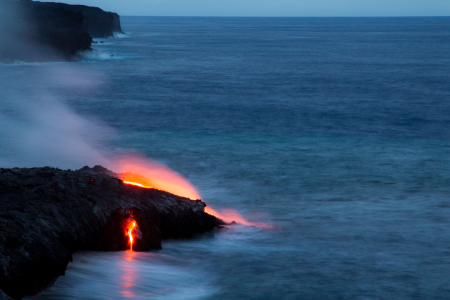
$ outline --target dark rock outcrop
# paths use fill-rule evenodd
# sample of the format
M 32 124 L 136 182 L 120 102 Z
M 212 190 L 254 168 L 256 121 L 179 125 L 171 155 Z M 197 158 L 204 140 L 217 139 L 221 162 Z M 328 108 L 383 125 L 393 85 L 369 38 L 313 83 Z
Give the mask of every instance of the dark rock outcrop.
M 60 9 L 64 9 L 70 11 L 77 12 L 81 12 L 85 18 L 83 25 L 83 30 L 90 34 L 91 37 L 96 38 L 102 38 L 113 37 L 117 33 L 122 33 L 120 22 L 120 16 L 116 13 L 110 12 L 106 12 L 101 9 L 97 7 L 93 7 L 82 5 L 70 5 L 62 3 L 42 2 L 33 2 L 35 6 L 43 8 L 44 7 L 50 7 Z
M 75 12 L 63 9 L 37 5 L 37 3 L 31 2 L 0 0 L 0 61 L 11 61 L 15 60 L 28 61 L 42 61 L 69 60 L 77 51 L 90 49 L 92 38 L 87 32 L 83 30 L 83 25 L 85 18 L 81 12 Z
M 204 212 L 205 203 L 200 200 L 194 201 L 155 189 L 146 189 L 124 184 L 117 175 L 99 165 L 93 168 L 85 167 L 76 171 L 48 168 L 0 169 L 0 296 L 4 293 L 15 299 L 34 294 L 52 284 L 58 276 L 63 275 L 74 251 L 82 250 L 126 250 L 130 246 L 126 234 L 126 224 L 130 219 L 136 222 L 139 229 L 133 245 L 133 251 L 145 251 L 153 249 L 161 249 L 161 240 L 169 238 L 189 238 L 196 234 L 210 231 L 221 221 Z
M 90 49 L 92 42 L 92 37 L 108 37 L 113 36 L 115 32 L 121 32 L 120 19 L 116 13 L 106 12 L 99 8 L 80 5 L 70 5 L 61 3 L 43 2 L 24 0 L 19 1 L 5 0 L 0 0 L 0 61 L 7 62 L 16 60 L 27 61 L 48 61 L 71 60 L 77 52 Z

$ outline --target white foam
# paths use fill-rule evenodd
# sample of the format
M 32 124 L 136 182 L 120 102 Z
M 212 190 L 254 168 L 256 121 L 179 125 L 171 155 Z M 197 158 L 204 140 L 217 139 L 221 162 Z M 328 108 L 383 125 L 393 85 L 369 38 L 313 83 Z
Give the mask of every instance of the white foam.
M 127 38 L 131 36 L 127 33 L 123 32 L 117 32 L 113 33 L 114 36 L 112 37 L 117 38 Z
M 120 252 L 92 253 L 94 252 L 74 253 L 74 263 L 69 264 L 65 276 L 59 277 L 55 285 L 37 296 L 28 299 L 85 299 L 87 295 L 89 299 L 174 299 L 202 299 L 209 298 L 217 292 L 212 285 L 210 276 L 199 268 L 188 263 L 171 256 L 153 253 L 131 252 Z
M 120 58 L 115 56 L 114 54 L 101 51 L 100 51 L 97 49 L 91 49 L 93 50 L 88 50 L 80 52 L 77 54 L 80 56 L 81 60 L 105 60 L 116 59 L 120 59 Z
M 64 61 L 59 61 L 41 62 L 28 62 L 17 60 L 15 60 L 11 62 L 0 62 L 0 66 L 4 67 L 8 67 L 27 66 L 37 66 L 54 64 L 58 64 L 65 63 Z

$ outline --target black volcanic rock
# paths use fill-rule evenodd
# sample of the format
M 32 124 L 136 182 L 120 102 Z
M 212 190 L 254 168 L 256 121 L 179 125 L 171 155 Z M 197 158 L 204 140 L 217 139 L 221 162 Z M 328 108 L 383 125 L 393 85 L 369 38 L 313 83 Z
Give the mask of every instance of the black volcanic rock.
M 89 33 L 91 37 L 96 38 L 102 38 L 113 37 L 115 33 L 122 33 L 120 22 L 120 16 L 116 13 L 110 12 L 106 12 L 101 9 L 97 7 L 93 7 L 82 5 L 70 5 L 62 3 L 42 2 L 33 2 L 35 6 L 40 8 L 49 7 L 68 10 L 75 12 L 81 12 L 85 18 L 83 25 L 83 30 Z
M 15 299 L 34 294 L 52 284 L 58 276 L 63 275 L 73 253 L 79 250 L 103 250 L 107 251 L 128 249 L 128 238 L 126 234 L 126 223 L 131 219 L 136 221 L 139 227 L 140 238 L 136 238 L 132 249 L 136 251 L 147 251 L 153 249 L 161 249 L 161 240 L 168 238 L 189 238 L 196 234 L 211 231 L 220 220 L 204 212 L 205 203 L 200 200 L 193 201 L 159 190 L 141 188 L 124 184 L 117 175 L 99 165 L 93 168 L 85 167 L 76 171 L 48 168 L 0 169 L 0 299 L 3 292 Z
M 0 292 L 0 300 L 10 300 L 13 298 L 11 298 L 5 294 L 1 289 Z
M 55 7 L 38 5 L 39 3 L 31 2 L 0 0 L 0 41 L 0 61 L 11 61 L 15 60 L 28 61 L 41 61 L 70 60 L 77 51 L 90 49 L 92 38 L 83 28 L 85 18 L 81 12 L 77 12 Z
M 80 5 L 72 5 L 48 2 L 0 0 L 0 61 L 7 62 L 16 60 L 27 61 L 46 61 L 71 60 L 77 52 L 90 49 L 93 37 L 108 37 L 113 36 L 115 32 L 121 32 L 120 19 L 116 13 L 106 12 L 99 8 Z

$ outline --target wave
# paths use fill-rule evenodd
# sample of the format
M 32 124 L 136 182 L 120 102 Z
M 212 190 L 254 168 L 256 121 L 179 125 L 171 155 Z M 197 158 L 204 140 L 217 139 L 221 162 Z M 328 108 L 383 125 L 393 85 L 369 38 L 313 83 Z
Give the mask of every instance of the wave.
M 49 288 L 39 295 L 25 299 L 84 299 L 88 295 L 88 299 L 123 299 L 127 298 L 140 299 L 199 299 L 210 298 L 218 291 L 211 279 L 211 275 L 201 269 L 173 256 L 154 253 L 125 252 L 105 253 L 79 252 L 73 255 L 74 263 L 69 264 L 66 274 L 58 279 L 55 285 Z
M 100 51 L 96 49 L 92 49 L 92 50 L 83 51 L 78 53 L 79 58 L 81 61 L 92 60 L 106 60 L 117 59 L 121 59 L 122 57 L 115 56 L 114 54 L 101 51 Z
M 116 38 L 127 38 L 131 36 L 127 33 L 123 32 L 115 32 L 113 37 Z

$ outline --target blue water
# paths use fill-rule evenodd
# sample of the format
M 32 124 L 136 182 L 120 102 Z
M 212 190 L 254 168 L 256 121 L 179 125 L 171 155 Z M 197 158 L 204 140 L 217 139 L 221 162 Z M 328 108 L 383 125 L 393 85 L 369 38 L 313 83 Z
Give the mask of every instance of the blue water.
M 166 18 L 122 17 L 125 35 L 96 44 L 97 55 L 78 63 L 33 64 L 2 66 L 2 77 L 12 81 L 6 89 L 18 103 L 31 91 L 30 100 L 42 91 L 61 101 L 77 116 L 97 125 L 83 130 L 81 135 L 97 142 L 107 151 L 133 150 L 164 163 L 185 176 L 197 187 L 204 200 L 216 209 L 234 207 L 249 220 L 274 225 L 271 230 L 238 225 L 187 241 L 165 241 L 160 252 L 141 253 L 77 253 L 65 275 L 36 299 L 415 299 L 450 299 L 450 131 L 450 18 Z M 0 151 L 4 162 L 35 162 L 35 153 L 20 157 L 11 149 Z M 20 117 L 16 105 L 4 100 L 1 114 Z M 58 166 L 83 167 L 81 163 L 61 159 Z M 72 71 L 65 81 L 66 67 Z M 59 127 L 56 122 L 42 128 Z

